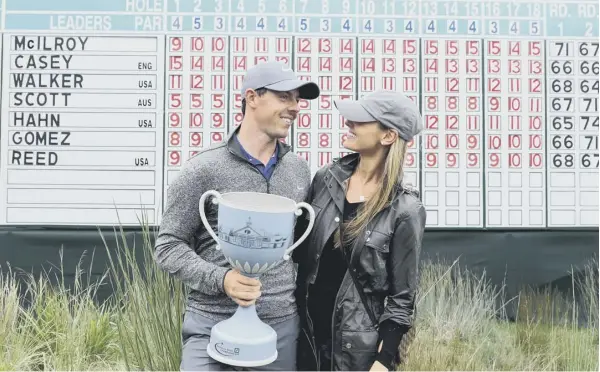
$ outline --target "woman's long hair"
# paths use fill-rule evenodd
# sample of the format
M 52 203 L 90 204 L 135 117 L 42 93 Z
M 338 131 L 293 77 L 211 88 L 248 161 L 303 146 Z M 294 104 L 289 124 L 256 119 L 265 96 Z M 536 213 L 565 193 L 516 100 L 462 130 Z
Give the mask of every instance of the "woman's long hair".
M 336 248 L 353 240 L 360 235 L 367 226 L 367 224 L 391 202 L 397 189 L 402 181 L 405 156 L 407 148 L 407 142 L 398 136 L 395 142 L 389 146 L 380 183 L 371 197 L 358 208 L 356 218 L 352 219 L 349 224 L 343 224 L 343 230 L 344 242 L 342 243 L 340 237 L 340 228 L 335 232 L 334 244 Z M 382 129 L 386 128 L 379 124 Z

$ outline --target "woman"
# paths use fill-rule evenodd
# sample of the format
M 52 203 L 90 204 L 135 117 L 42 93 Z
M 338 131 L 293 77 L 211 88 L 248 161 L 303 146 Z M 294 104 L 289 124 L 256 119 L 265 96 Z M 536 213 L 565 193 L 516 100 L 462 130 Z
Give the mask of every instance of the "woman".
M 344 147 L 354 152 L 320 169 L 315 175 L 307 199 L 316 212 L 315 222 L 310 235 L 294 252 L 294 259 L 298 266 L 296 298 L 302 321 L 302 330 L 298 345 L 298 369 L 303 370 L 394 370 L 400 361 L 399 344 L 411 328 L 414 313 L 418 263 L 426 216 L 426 212 L 416 193 L 402 185 L 404 159 L 408 143 L 422 130 L 422 121 L 417 106 L 403 94 L 380 90 L 357 101 L 335 101 L 336 107 L 346 121 L 349 131 Z M 305 231 L 307 220 L 301 217 L 296 228 L 297 237 Z

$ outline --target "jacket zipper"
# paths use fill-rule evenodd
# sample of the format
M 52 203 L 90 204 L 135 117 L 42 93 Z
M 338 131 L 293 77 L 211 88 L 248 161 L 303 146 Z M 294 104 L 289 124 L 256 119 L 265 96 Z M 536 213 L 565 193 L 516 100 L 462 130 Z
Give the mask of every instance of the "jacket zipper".
M 314 329 L 312 326 L 312 320 L 310 317 L 308 309 L 308 305 L 309 289 L 311 284 L 309 279 L 309 281 L 306 285 L 306 294 L 305 298 L 306 306 L 306 311 L 305 311 L 307 318 L 310 322 L 310 327 L 312 343 L 311 347 L 313 350 L 317 364 L 316 369 L 318 371 L 320 371 L 320 354 L 316 347 L 316 339 L 314 336 Z M 319 260 L 316 265 L 316 269 L 308 277 L 308 278 L 314 275 L 318 274 L 320 264 Z M 334 310 L 332 314 L 332 334 L 333 332 L 333 319 L 335 312 L 335 305 Z M 333 348 L 331 351 L 331 365 L 333 365 Z M 339 288 L 336 297 L 334 304 L 337 300 L 339 293 Z M 335 233 L 335 228 L 334 230 L 331 234 Z M 332 346 L 333 344 L 333 336 L 332 338 Z
M 308 286 L 307 286 L 305 303 L 306 311 L 305 311 L 308 323 L 308 326 L 310 331 L 310 335 L 303 331 L 307 336 L 310 345 L 316 362 L 316 370 L 319 371 L 320 369 L 320 354 L 316 348 L 316 340 L 314 336 L 314 329 L 312 320 L 310 317 L 308 309 Z
M 334 343 L 334 320 L 336 311 L 335 304 L 337 304 L 339 295 L 342 286 L 341 284 L 336 294 L 334 304 L 334 308 L 332 312 L 331 327 L 331 345 L 330 368 L 333 372 L 333 365 L 334 357 L 333 359 L 334 349 L 333 351 Z M 311 337 L 313 341 L 313 348 L 317 362 L 317 366 L 316 370 L 319 371 L 320 369 L 320 361 L 319 354 L 316 350 L 316 340 L 314 336 L 314 331 L 311 325 Z M 312 325 L 312 322 L 308 310 L 308 302 L 310 283 L 307 283 L 306 288 L 306 300 L 305 298 L 306 306 L 306 315 Z M 308 278 L 318 272 L 320 264 L 318 261 L 315 271 Z M 335 233 L 335 228 L 333 233 L 331 234 Z
M 305 307 L 306 308 L 305 313 L 309 324 L 308 324 L 310 331 L 309 344 L 312 340 L 311 348 L 315 357 L 316 365 L 316 370 L 320 372 L 320 354 L 316 347 L 316 339 L 314 333 L 313 323 L 309 313 L 308 306 L 309 289 L 311 284 L 310 285 L 310 281 L 306 284 Z M 319 273 L 318 272 L 319 264 L 317 261 L 317 266 L 315 272 Z M 307 277 L 310 278 L 311 275 Z
M 336 311 L 336 307 L 338 303 L 339 294 L 342 287 L 342 285 L 340 285 L 336 294 L 335 300 L 334 303 L 334 307 L 331 318 L 331 349 L 330 366 L 330 370 L 333 371 L 334 359 L 334 339 L 335 341 L 334 329 L 335 325 L 334 322 Z M 344 278 L 348 273 L 346 272 Z M 342 247 L 339 248 L 342 249 Z M 343 280 L 342 283 L 343 285 Z

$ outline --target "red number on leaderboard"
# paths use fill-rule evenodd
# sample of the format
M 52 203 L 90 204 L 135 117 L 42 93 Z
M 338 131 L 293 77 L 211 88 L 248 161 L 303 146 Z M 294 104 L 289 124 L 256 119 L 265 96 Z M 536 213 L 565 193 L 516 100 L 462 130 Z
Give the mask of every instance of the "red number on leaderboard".
M 458 167 L 458 154 L 452 153 L 448 153 L 450 154 L 446 154 L 446 166 L 449 168 L 454 168 Z
M 413 167 L 415 163 L 415 158 L 413 153 L 408 153 L 406 154 L 405 165 L 407 167 Z
M 173 93 L 171 94 L 170 95 L 170 108 L 176 109 L 181 108 L 182 103 L 181 100 L 181 94 L 177 93 Z
M 468 153 L 467 158 L 467 163 L 469 168 L 479 168 L 479 154 L 477 153 Z
M 205 42 L 203 37 L 192 37 L 191 40 L 191 47 L 192 51 L 201 52 L 205 51 L 204 50 L 204 46 Z
M 181 158 L 181 152 L 179 151 L 170 151 L 169 154 L 169 165 L 176 166 L 180 164 Z
M 192 127 L 197 128 L 201 128 L 203 125 L 203 114 L 201 113 L 191 113 L 190 115 L 190 119 L 189 126 Z
M 181 115 L 182 114 L 173 112 L 169 114 L 169 123 L 170 127 L 179 127 L 181 124 Z
M 430 153 L 426 154 L 426 163 L 428 167 L 437 167 L 438 161 L 438 157 L 436 153 Z
M 312 127 L 311 126 L 311 116 L 308 114 L 300 114 L 298 115 L 297 126 L 300 128 L 304 128 L 304 129 Z
M 319 147 L 322 148 L 326 148 L 330 147 L 330 134 L 328 133 L 321 133 L 319 136 Z
M 202 134 L 199 132 L 191 132 L 190 135 L 190 146 L 193 147 L 201 147 L 202 145 Z
M 181 144 L 181 132 L 170 132 L 169 135 L 169 142 L 170 146 L 180 146 Z
M 183 47 L 182 42 L 182 38 L 178 37 L 171 37 L 170 40 L 170 51 L 173 52 L 182 51 Z
M 493 168 L 497 168 L 500 167 L 500 154 L 496 153 L 490 153 L 489 156 L 489 166 Z
M 210 125 L 214 128 L 220 128 L 223 126 L 224 122 L 224 114 L 220 113 L 213 113 L 212 116 L 212 125 Z
M 191 94 L 190 99 L 190 108 L 196 109 L 200 109 L 203 108 L 203 101 L 202 94 Z
M 480 136 L 471 134 L 467 136 L 467 148 L 470 150 L 478 149 L 479 147 L 479 137 Z
M 298 146 L 301 147 L 309 147 L 310 145 L 310 138 L 308 133 L 299 133 L 298 136 Z
M 204 76 L 202 75 L 191 75 L 190 80 L 190 88 L 196 90 L 194 89 L 198 89 L 200 90 L 204 89 Z
M 223 133 L 219 132 L 214 132 L 211 134 L 211 138 L 213 142 L 213 143 L 217 143 L 222 141 L 223 139 Z
M 169 70 L 173 71 L 174 70 L 181 70 L 183 66 L 183 60 L 182 56 L 176 55 L 178 56 L 171 56 L 169 60 Z

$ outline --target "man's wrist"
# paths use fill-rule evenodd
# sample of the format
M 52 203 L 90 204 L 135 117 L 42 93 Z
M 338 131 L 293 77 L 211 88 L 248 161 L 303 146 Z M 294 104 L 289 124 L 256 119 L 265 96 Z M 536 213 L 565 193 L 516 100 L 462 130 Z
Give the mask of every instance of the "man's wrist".
M 225 293 L 225 285 L 224 283 L 227 273 L 232 269 L 230 268 L 221 267 L 220 270 L 219 277 L 217 281 L 217 288 L 220 293 Z

